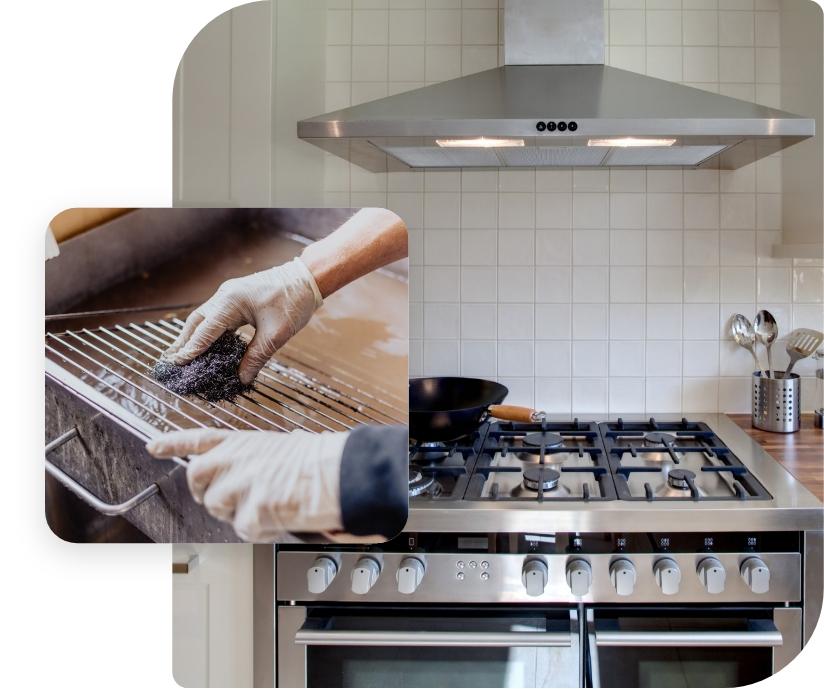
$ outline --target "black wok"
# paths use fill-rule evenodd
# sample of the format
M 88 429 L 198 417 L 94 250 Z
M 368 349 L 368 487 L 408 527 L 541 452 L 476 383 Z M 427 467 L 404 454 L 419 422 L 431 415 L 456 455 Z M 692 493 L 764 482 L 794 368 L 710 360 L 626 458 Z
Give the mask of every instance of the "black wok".
M 500 383 L 480 379 L 457 377 L 410 378 L 409 385 L 409 436 L 418 442 L 454 440 L 473 432 L 488 416 L 510 421 L 527 422 L 533 421 L 539 416 L 532 408 L 501 404 L 508 393 L 508 389 Z

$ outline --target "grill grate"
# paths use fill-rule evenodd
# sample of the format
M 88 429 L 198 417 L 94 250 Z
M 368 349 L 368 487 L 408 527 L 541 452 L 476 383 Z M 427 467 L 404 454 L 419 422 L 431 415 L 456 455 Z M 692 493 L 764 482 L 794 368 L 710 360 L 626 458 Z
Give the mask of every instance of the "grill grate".
M 207 427 L 243 430 L 265 430 L 288 431 L 300 429 L 315 433 L 326 431 L 344 431 L 362 424 L 406 424 L 407 402 L 374 384 L 363 385 L 358 371 L 308 347 L 283 347 L 257 377 L 255 390 L 241 396 L 234 402 L 211 403 L 199 396 L 184 397 L 171 392 L 150 376 L 154 363 L 180 332 L 183 323 L 179 318 L 46 334 L 45 348 L 47 358 L 62 369 L 115 402 L 125 414 L 136 416 L 162 431 Z

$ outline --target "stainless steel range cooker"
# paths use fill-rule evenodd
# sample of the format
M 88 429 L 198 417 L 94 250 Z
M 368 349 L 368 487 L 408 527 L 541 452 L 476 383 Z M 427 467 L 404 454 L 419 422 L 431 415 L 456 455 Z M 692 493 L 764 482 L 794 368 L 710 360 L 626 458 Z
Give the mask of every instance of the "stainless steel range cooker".
M 410 517 L 406 532 L 382 546 L 284 547 L 277 551 L 277 679 L 280 686 L 738 686 L 768 677 L 795 657 L 814 629 L 822 605 L 822 504 L 725 416 L 705 416 L 695 419 L 546 422 L 539 424 L 491 423 L 459 442 L 410 445 Z

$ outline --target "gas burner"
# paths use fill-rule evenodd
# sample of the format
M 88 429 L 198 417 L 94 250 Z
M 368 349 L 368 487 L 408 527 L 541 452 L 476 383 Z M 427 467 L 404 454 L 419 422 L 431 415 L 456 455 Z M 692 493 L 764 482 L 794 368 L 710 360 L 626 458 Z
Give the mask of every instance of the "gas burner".
M 665 482 L 656 489 L 655 494 L 660 498 L 691 498 L 693 494 L 690 484 L 695 487 L 698 497 L 703 497 L 707 494 L 695 483 L 696 475 L 693 471 L 682 469 L 671 469 L 668 473 Z
M 543 446 L 547 448 L 551 448 L 563 446 L 564 442 L 563 436 L 557 433 L 546 431 L 540 431 L 542 432 L 531 433 L 526 435 L 523 440 L 524 444 L 535 446 Z
M 661 432 L 649 432 L 644 435 L 644 443 L 649 446 L 662 445 L 671 445 L 676 442 L 676 437 L 672 434 Z
M 409 496 L 414 497 L 422 494 L 431 488 L 435 482 L 434 477 L 430 476 L 425 476 L 420 472 L 413 468 L 409 468 Z
M 415 447 L 414 459 L 420 463 L 436 463 L 441 462 L 450 455 L 450 448 L 443 443 L 437 442 L 422 442 Z
M 669 472 L 667 480 L 669 487 L 685 490 L 689 490 L 689 485 L 690 481 L 694 482 L 695 477 L 695 473 L 688 470 L 680 469 L 674 469 Z
M 538 465 L 528 467 L 523 470 L 523 483 L 524 487 L 532 491 L 538 492 L 542 487 L 544 491 L 554 490 L 558 485 L 560 480 L 560 472 Z

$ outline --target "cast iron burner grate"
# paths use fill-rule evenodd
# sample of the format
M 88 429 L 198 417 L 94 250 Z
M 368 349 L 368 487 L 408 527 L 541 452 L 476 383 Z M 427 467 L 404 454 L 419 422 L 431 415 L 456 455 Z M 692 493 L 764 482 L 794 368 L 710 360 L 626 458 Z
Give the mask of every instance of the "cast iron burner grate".
M 409 449 L 410 477 L 409 498 L 445 500 L 459 500 L 464 496 L 472 466 L 475 461 L 482 434 L 476 431 L 470 435 L 456 441 L 411 443 Z M 422 476 L 413 483 L 411 478 L 413 474 Z
M 616 499 L 615 490 L 597 424 L 575 420 L 567 422 L 516 423 L 498 422 L 490 425 L 478 459 L 473 469 L 465 499 L 504 501 L 598 501 Z M 500 483 L 512 484 L 513 475 L 517 475 L 523 487 L 516 495 L 501 492 Z M 574 491 L 567 488 L 567 482 L 577 486 Z
M 689 421 L 683 417 L 680 421 L 660 422 L 651 417 L 648 421 L 626 422 L 620 418 L 615 422 L 606 422 L 599 425 L 619 499 L 652 501 L 665 500 L 729 500 L 768 499 L 772 497 L 738 458 L 705 423 Z M 709 492 L 700 486 L 707 481 L 722 492 Z M 658 489 L 653 487 L 653 480 L 660 484 Z M 644 480 L 645 473 L 650 480 Z
M 88 385 L 113 402 L 119 416 L 127 420 L 130 414 L 162 431 L 207 427 L 241 430 L 265 430 L 288 431 L 300 429 L 315 433 L 326 431 L 344 431 L 362 424 L 406 424 L 406 401 L 377 388 L 365 390 L 356 374 L 345 371 L 325 354 L 316 353 L 302 346 L 298 354 L 286 345 L 263 369 L 255 382 L 255 389 L 240 396 L 233 402 L 211 403 L 199 396 L 184 397 L 170 391 L 151 377 L 151 370 L 159 356 L 174 341 L 183 324 L 178 318 L 45 334 L 46 374 L 77 393 L 78 383 Z

